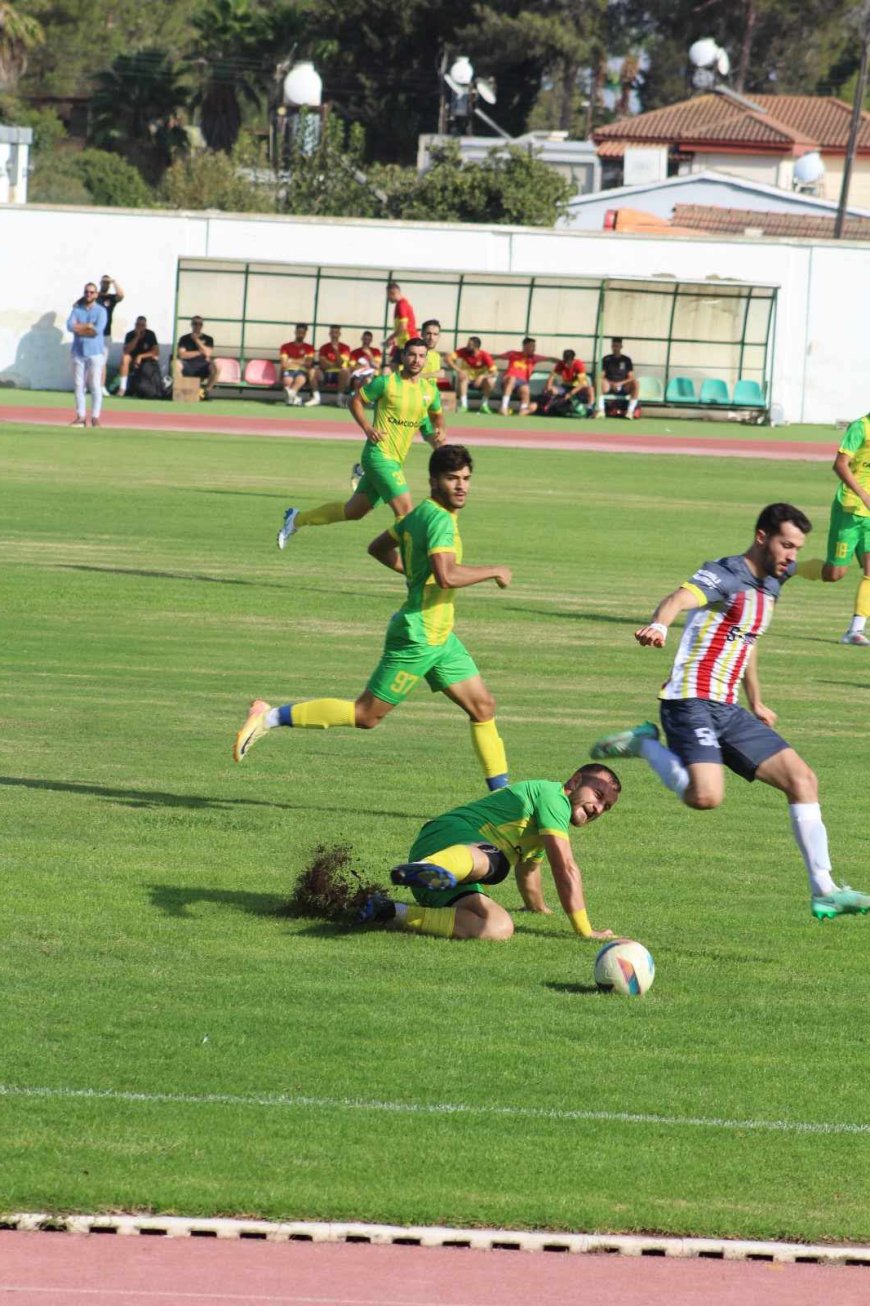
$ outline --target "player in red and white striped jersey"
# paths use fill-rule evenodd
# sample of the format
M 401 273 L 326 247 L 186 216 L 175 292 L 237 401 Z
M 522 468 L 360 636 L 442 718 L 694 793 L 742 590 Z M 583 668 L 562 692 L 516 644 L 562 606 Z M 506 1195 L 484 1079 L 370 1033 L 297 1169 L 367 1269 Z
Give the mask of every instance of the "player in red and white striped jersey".
M 812 914 L 818 919 L 870 911 L 870 896 L 836 884 L 832 877 L 827 835 L 819 807 L 817 778 L 808 765 L 773 728 L 777 715 L 762 702 L 757 666 L 757 640 L 768 627 L 784 581 L 794 573 L 797 555 L 812 527 L 804 513 L 788 503 L 768 505 L 757 519 L 753 543 L 745 553 L 702 564 L 692 577 L 660 602 L 650 622 L 634 633 L 640 645 L 663 648 L 670 625 L 680 614 L 689 614 L 670 675 L 660 693 L 660 714 L 669 747 L 659 741 L 659 729 L 651 722 L 604 737 L 591 748 L 592 758 L 642 756 L 668 788 L 688 806 L 702 810 L 718 807 L 724 799 L 724 766 L 748 781 L 756 779 L 782 791 L 788 799 L 793 834 L 804 860 L 810 884 Z M 745 688 L 749 712 L 737 702 L 741 683 Z

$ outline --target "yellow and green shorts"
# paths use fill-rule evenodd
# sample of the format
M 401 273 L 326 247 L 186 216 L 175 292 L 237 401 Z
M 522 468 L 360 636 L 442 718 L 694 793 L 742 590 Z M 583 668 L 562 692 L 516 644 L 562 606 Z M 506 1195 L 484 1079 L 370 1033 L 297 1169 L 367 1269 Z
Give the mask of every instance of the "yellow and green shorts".
M 360 461 L 364 474 L 357 486 L 356 492 L 366 494 L 373 508 L 383 503 L 389 503 L 399 495 L 410 493 L 402 464 L 394 460 L 386 458 L 374 444 L 367 442 L 363 449 Z
M 376 698 L 393 705 L 401 703 L 423 678 L 434 692 L 440 692 L 449 686 L 479 675 L 479 671 L 471 655 L 456 635 L 452 631 L 445 642 L 439 645 L 393 640 L 388 634 L 381 659 L 368 681 L 367 688 Z
M 848 566 L 857 552 L 859 559 L 870 552 L 870 516 L 856 514 L 845 510 L 836 498 L 831 509 L 826 561 L 828 565 L 842 567 Z

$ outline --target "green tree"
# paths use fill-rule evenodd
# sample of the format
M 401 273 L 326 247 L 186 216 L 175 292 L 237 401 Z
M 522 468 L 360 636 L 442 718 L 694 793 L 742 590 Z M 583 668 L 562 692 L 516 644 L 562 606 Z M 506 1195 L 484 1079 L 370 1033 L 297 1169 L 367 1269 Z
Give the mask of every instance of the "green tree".
M 155 197 L 136 168 L 113 153 L 94 149 L 79 151 L 66 149 L 52 154 L 47 162 L 38 162 L 27 193 L 31 202 L 108 207 L 149 208 L 154 206 Z
M 111 67 L 96 75 L 96 88 L 90 102 L 90 142 L 97 147 L 121 154 L 134 164 L 150 182 L 155 184 L 176 155 L 188 151 L 188 136 L 178 116 L 187 98 L 186 88 L 181 84 L 177 70 L 166 52 L 152 48 L 130 55 L 118 55 Z
M 8 0 L 0 0 L 0 92 L 13 92 L 26 69 L 30 53 L 45 41 L 45 33 L 39 21 Z
M 311 127 L 319 121 L 303 112 L 290 129 L 281 169 L 281 208 L 286 213 L 337 216 L 376 217 L 386 215 L 386 200 L 381 198 L 365 173 L 365 133 L 359 124 L 346 125 L 335 115 L 326 115 L 319 138 L 311 135 Z
M 270 30 L 262 12 L 248 0 L 208 0 L 193 16 L 192 23 L 196 36 L 193 55 L 189 56 L 188 63 L 198 83 L 191 102 L 199 111 L 203 136 L 210 149 L 230 152 L 238 139 L 243 119 L 243 104 L 259 105 L 269 78 L 265 50 L 271 38 Z
M 160 192 L 162 200 L 168 207 L 176 209 L 213 209 L 231 212 L 275 212 L 274 186 L 257 185 L 251 176 L 251 170 L 243 165 L 237 156 L 231 156 L 222 151 L 202 150 L 185 159 L 177 159 L 164 174 Z

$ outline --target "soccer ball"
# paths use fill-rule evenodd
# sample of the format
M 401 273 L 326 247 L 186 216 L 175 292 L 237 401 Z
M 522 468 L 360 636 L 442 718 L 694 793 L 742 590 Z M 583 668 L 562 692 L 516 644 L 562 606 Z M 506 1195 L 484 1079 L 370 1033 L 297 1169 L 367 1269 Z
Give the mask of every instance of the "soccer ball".
M 626 939 L 616 939 L 604 945 L 596 956 L 594 970 L 595 981 L 600 990 L 634 996 L 641 996 L 651 987 L 655 973 L 655 964 L 649 951 L 639 942 Z

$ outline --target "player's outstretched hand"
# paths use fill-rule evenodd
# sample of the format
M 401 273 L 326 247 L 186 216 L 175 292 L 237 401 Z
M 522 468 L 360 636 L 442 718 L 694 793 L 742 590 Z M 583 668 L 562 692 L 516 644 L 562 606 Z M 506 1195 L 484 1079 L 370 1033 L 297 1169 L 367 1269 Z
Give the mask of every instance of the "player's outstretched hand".
M 616 937 L 613 931 L 609 929 L 604 930 L 593 930 L 588 937 L 597 940 L 604 940 Z
M 500 567 L 494 578 L 498 587 L 503 590 L 510 585 L 512 578 L 512 570 L 508 567 Z
M 635 632 L 634 637 L 642 646 L 648 646 L 660 648 L 664 646 L 666 636 L 657 628 L 651 625 L 647 625 L 640 628 Z
M 753 715 L 766 726 L 773 727 L 777 719 L 777 713 L 759 702 L 752 709 Z

